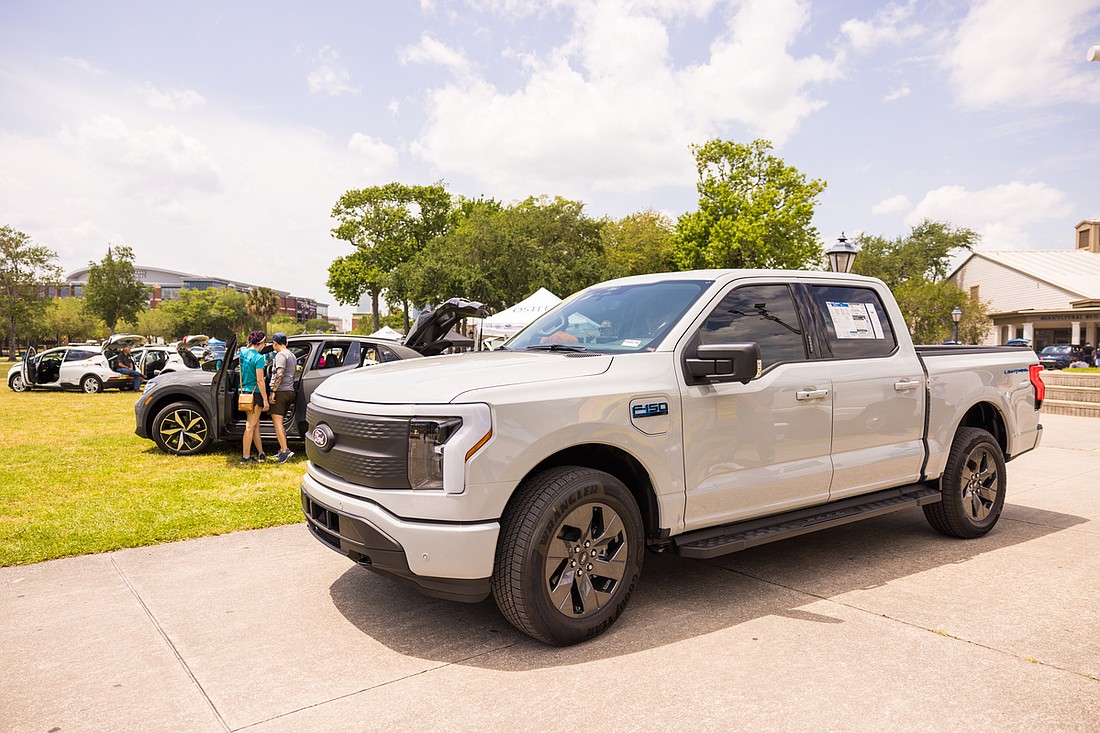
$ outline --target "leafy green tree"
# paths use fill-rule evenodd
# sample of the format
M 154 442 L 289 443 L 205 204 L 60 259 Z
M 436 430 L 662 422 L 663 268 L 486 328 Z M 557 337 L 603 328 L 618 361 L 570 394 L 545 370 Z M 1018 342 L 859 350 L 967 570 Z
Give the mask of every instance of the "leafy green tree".
M 335 325 L 330 322 L 327 319 L 316 318 L 312 319 L 308 319 L 304 325 L 304 332 L 314 333 L 318 332 L 325 333 L 334 332 L 336 329 Z
M 88 312 L 83 298 L 65 297 L 63 298 L 54 298 L 45 312 L 44 319 L 45 332 L 56 342 L 86 341 L 105 336 L 108 330 L 105 324 L 96 316 Z
M 451 197 L 442 184 L 426 186 L 411 186 L 394 182 L 386 185 L 347 191 L 337 202 L 331 213 L 338 223 L 331 232 L 335 237 L 349 242 L 357 248 L 353 253 L 339 258 L 330 265 L 328 287 L 340 304 L 356 304 L 364 294 L 370 294 L 375 326 L 380 324 L 379 306 L 383 290 L 394 285 L 389 275 L 402 263 L 408 261 L 430 241 L 445 232 L 451 220 Z
M 288 335 L 295 335 L 307 332 L 309 329 L 303 324 L 299 323 L 291 316 L 284 314 L 280 314 L 273 317 L 270 321 L 269 326 L 271 333 L 268 333 L 269 340 L 273 333 L 278 332 L 282 332 Z
M 606 278 L 613 278 L 658 272 L 674 271 L 678 269 L 672 237 L 675 230 L 673 221 L 666 215 L 652 210 L 648 210 L 632 214 L 617 221 L 605 221 L 601 229 L 601 242 L 604 253 Z
M 586 216 L 581 203 L 557 197 L 529 199 L 505 208 L 492 201 L 468 204 L 452 232 L 432 242 L 407 269 L 411 299 L 417 305 L 435 304 L 451 297 L 464 297 L 484 303 L 497 310 L 511 305 L 543 287 L 564 296 L 603 279 L 604 265 L 600 233 L 603 224 Z
M 990 324 L 987 306 L 980 302 L 970 302 L 967 294 L 946 278 L 953 258 L 957 253 L 971 250 L 980 236 L 970 229 L 954 227 L 946 223 L 925 220 L 912 228 L 909 235 L 892 239 L 864 234 L 853 240 L 859 249 L 853 268 L 855 273 L 879 278 L 891 288 L 909 327 L 913 340 L 919 343 L 938 343 L 953 336 L 954 324 L 950 314 L 956 306 L 963 310 L 963 320 L 960 324 L 960 340 L 976 342 L 984 338 Z
M 187 334 L 172 315 L 170 309 L 166 311 L 163 307 L 144 310 L 139 313 L 136 320 L 125 324 L 128 330 L 152 339 L 160 338 L 166 341 L 172 341 L 180 339 Z
M 85 308 L 107 324 L 110 334 L 114 334 L 116 326 L 120 320 L 134 321 L 147 304 L 149 289 L 136 278 L 131 247 L 125 246 L 109 247 L 105 258 L 99 263 L 91 262 L 86 285 L 84 291 Z
M 178 298 L 161 303 L 160 309 L 164 310 L 175 320 L 179 335 L 203 334 L 217 337 L 224 340 L 246 327 L 249 317 L 245 303 L 247 297 L 238 291 L 227 288 L 210 288 L 203 290 L 181 290 Z
M 246 296 L 246 309 L 251 316 L 259 321 L 261 328 L 266 328 L 268 323 L 279 309 L 279 296 L 269 288 L 261 286 L 251 289 Z
M 16 337 L 22 335 L 21 326 L 32 326 L 41 319 L 49 300 L 42 294 L 46 287 L 59 281 L 61 277 L 61 270 L 56 264 L 57 254 L 45 247 L 33 244 L 29 236 L 8 226 L 2 226 L 0 232 L 0 313 L 7 327 L 9 358 L 16 359 Z
M 698 174 L 699 210 L 680 216 L 673 241 L 680 269 L 713 268 L 753 268 L 812 269 L 820 266 L 824 256 L 817 231 L 811 224 L 817 198 L 827 185 L 824 181 L 811 179 L 769 152 L 773 146 L 767 140 L 757 140 L 747 145 L 716 139 L 699 146 L 692 146 Z

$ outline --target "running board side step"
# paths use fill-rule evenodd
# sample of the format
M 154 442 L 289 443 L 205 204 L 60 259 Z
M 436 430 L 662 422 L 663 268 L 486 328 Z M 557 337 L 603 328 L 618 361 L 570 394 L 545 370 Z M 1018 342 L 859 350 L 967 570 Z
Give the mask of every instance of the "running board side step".
M 708 559 L 759 545 L 914 507 L 938 502 L 942 499 L 937 481 L 899 487 L 768 517 L 694 531 L 672 538 L 672 548 L 675 553 L 687 558 Z

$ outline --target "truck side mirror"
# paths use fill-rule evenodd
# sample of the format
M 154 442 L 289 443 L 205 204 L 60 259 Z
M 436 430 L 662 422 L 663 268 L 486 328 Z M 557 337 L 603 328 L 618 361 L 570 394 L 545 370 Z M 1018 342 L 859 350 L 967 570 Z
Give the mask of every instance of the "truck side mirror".
M 728 344 L 712 344 L 700 345 L 694 348 L 693 354 L 689 348 L 684 357 L 684 364 L 689 383 L 720 382 L 738 381 L 747 384 L 761 372 L 761 358 L 759 344 L 754 342 Z

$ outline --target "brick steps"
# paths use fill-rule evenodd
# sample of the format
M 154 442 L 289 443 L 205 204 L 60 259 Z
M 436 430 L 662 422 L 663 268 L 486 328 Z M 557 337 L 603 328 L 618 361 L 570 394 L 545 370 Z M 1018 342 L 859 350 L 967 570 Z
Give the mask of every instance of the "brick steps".
M 1046 397 L 1043 404 L 1042 412 L 1048 414 L 1090 417 L 1100 418 L 1100 373 L 1067 373 L 1055 370 L 1043 371 L 1042 377 L 1046 387 Z

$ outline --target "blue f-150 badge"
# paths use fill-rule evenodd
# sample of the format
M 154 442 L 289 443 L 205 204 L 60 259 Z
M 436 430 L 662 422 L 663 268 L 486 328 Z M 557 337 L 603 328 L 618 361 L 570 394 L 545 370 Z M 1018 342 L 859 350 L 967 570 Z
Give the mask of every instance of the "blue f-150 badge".
M 668 402 L 655 402 L 657 403 L 638 404 L 632 406 L 632 418 L 637 418 L 652 417 L 669 414 Z

